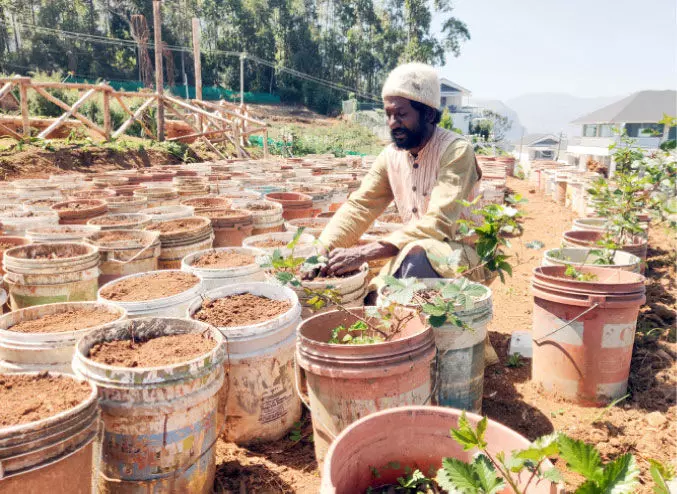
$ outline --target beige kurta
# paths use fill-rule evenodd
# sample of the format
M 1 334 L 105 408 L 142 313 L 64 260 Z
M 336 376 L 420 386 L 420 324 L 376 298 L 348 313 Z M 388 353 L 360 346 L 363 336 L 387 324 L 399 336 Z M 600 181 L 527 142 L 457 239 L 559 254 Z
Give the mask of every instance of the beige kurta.
M 353 246 L 373 222 L 394 199 L 405 226 L 381 240 L 397 247 L 401 251 L 381 270 L 381 275 L 394 273 L 412 248 L 419 246 L 425 249 L 435 271 L 442 277 L 455 277 L 457 265 L 474 267 L 479 263 L 478 258 L 474 248 L 461 244 L 457 236 L 457 220 L 465 210 L 457 201 L 471 198 L 476 190 L 480 175 L 472 145 L 459 135 L 438 127 L 429 141 L 416 157 L 407 151 L 397 149 L 392 143 L 380 154 L 359 187 L 338 210 L 320 236 L 319 241 L 329 249 Z M 449 258 L 456 250 L 461 252 L 460 261 L 454 265 L 438 262 L 437 258 Z M 484 282 L 484 273 L 476 272 L 471 278 Z

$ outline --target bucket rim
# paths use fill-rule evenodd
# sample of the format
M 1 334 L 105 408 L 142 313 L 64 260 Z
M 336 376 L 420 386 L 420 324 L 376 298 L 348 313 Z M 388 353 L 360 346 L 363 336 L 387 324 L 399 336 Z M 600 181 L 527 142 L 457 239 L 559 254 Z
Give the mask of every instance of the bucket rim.
M 252 247 L 234 247 L 214 247 L 194 252 L 185 256 L 182 260 L 182 265 L 181 270 L 190 272 L 199 271 L 203 276 L 210 275 L 216 275 L 236 269 L 249 268 L 253 266 L 260 267 L 256 260 L 258 256 L 266 256 L 265 251 Z M 254 256 L 255 260 L 252 264 L 230 268 L 219 268 L 195 267 L 191 264 L 204 255 L 218 252 L 232 252 L 237 253 L 250 254 Z
M 46 371 L 49 376 L 53 376 L 69 378 L 79 382 L 87 383 L 90 387 L 91 391 L 87 398 L 74 407 L 45 418 L 22 424 L 0 428 L 0 438 L 13 435 L 28 433 L 35 430 L 54 425 L 71 416 L 82 413 L 95 403 L 98 399 L 98 390 L 96 384 L 84 377 L 67 373 L 50 371 Z M 45 373 L 45 371 L 36 371 L 32 372 L 28 372 L 12 373 L 12 375 L 30 375 L 37 376 Z
M 203 279 L 198 273 L 188 273 L 179 269 L 167 269 L 159 270 L 135 273 L 111 280 L 100 287 L 97 292 L 97 296 L 100 301 L 122 306 L 128 309 L 132 309 L 135 304 L 151 304 L 160 306 L 171 305 L 183 300 L 187 293 L 194 291 L 200 292 L 202 288 Z M 192 287 L 185 291 L 174 295 L 141 301 L 115 301 L 107 299 L 101 295 L 102 290 L 110 286 L 128 279 L 155 274 L 171 273 L 176 272 L 184 274 L 190 274 L 198 278 L 198 282 Z M 188 298 L 196 296 L 191 293 Z M 136 311 L 131 310 L 132 313 Z
M 87 380 L 103 387 L 132 387 L 145 386 L 177 381 L 182 379 L 187 375 L 198 376 L 211 369 L 221 365 L 226 356 L 225 345 L 225 338 L 217 328 L 208 324 L 199 321 L 176 317 L 140 317 L 116 321 L 100 326 L 89 334 L 79 339 L 74 349 L 73 364 L 76 375 L 81 375 Z M 135 368 L 110 365 L 95 361 L 86 356 L 83 350 L 87 346 L 87 353 L 98 340 L 90 344 L 90 340 L 123 324 L 141 324 L 150 321 L 167 321 L 168 326 L 173 321 L 179 321 L 184 324 L 196 323 L 197 326 L 203 326 L 202 333 L 208 331 L 217 343 L 212 349 L 191 359 L 168 365 Z M 173 371 L 178 371 L 185 367 L 184 372 L 176 372 L 173 379 L 167 379 L 167 374 L 173 375 Z M 120 379 L 113 376 L 125 374 L 132 379 Z M 147 380 L 137 379 L 144 375 L 154 376 Z M 187 333 L 172 333 L 175 334 L 192 334 L 198 331 Z M 191 368 L 198 372 L 191 373 Z M 93 373 L 89 369 L 93 369 L 97 372 Z
M 56 264 L 80 262 L 84 262 L 91 257 L 98 256 L 99 252 L 98 247 L 84 242 L 50 242 L 45 244 L 35 243 L 31 243 L 10 248 L 4 251 L 4 258 L 6 264 L 13 262 L 21 264 L 34 265 L 38 265 L 45 264 L 49 260 L 41 259 L 35 259 L 16 257 L 13 255 L 23 249 L 42 246 L 46 248 L 48 246 L 57 248 L 63 246 L 64 248 L 68 246 L 84 246 L 88 252 L 70 257 L 59 258 L 50 261 L 49 264 Z

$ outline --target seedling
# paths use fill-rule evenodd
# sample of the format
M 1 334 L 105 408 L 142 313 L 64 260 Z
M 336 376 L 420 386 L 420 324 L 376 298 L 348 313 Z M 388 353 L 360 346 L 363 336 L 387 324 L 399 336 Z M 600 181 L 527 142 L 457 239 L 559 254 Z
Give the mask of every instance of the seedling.
M 570 265 L 566 265 L 565 273 L 564 274 L 568 277 L 573 279 L 577 281 L 581 281 L 585 282 L 594 281 L 598 279 L 597 275 L 590 273 L 585 273 L 578 270 L 572 265 L 568 264 Z
M 331 337 L 328 343 L 337 344 L 350 344 L 354 345 L 371 344 L 382 342 L 385 341 L 383 337 L 379 335 L 369 336 L 367 333 L 370 328 L 364 321 L 357 321 L 347 328 L 342 325 L 332 330 Z
M 653 459 L 649 459 L 651 476 L 655 483 L 654 490 L 654 494 L 671 494 L 671 490 L 666 483 L 675 478 L 675 470 L 673 466 L 669 465 L 665 465 L 658 461 Z
M 510 355 L 509 355 L 508 359 L 506 363 L 506 366 L 512 368 L 520 368 L 524 366 L 525 364 L 520 353 L 514 353 Z

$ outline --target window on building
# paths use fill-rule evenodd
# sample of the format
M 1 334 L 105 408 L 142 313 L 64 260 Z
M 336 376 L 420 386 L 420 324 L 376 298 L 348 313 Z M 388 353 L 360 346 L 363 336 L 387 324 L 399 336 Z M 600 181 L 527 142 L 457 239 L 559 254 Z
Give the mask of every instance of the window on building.
M 583 136 L 586 137 L 596 137 L 597 133 L 598 125 L 594 124 L 587 124 L 583 126 Z
M 628 136 L 637 138 L 640 137 L 650 137 L 655 136 L 657 132 L 659 136 L 662 135 L 663 129 L 663 125 L 656 123 L 630 123 L 625 125 L 625 128 Z
M 599 126 L 599 136 L 602 137 L 610 137 L 614 136 L 614 131 L 615 125 L 611 124 L 605 124 Z

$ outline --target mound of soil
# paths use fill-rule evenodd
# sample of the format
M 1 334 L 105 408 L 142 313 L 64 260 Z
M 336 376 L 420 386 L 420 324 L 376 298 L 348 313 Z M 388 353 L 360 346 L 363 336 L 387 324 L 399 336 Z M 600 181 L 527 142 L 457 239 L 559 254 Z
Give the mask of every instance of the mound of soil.
M 191 360 L 212 350 L 216 345 L 215 341 L 201 334 L 192 333 L 176 335 L 164 336 L 141 342 L 129 340 L 118 340 L 96 344 L 90 349 L 89 358 L 93 361 L 117 367 L 138 368 L 154 367 L 175 364 Z
M 153 231 L 158 231 L 162 234 L 166 234 L 192 231 L 204 227 L 204 223 L 194 218 L 187 218 L 181 219 L 172 220 L 156 223 L 147 229 Z
M 23 321 L 9 328 L 7 330 L 24 333 L 55 333 L 69 331 L 75 331 L 101 325 L 116 320 L 118 315 L 99 307 L 87 307 L 74 309 L 59 313 L 47 315 L 37 319 Z
M 272 248 L 285 247 L 289 242 L 281 240 L 275 240 L 269 239 L 271 240 L 264 240 L 258 241 L 250 245 L 255 247 L 264 248 Z
M 101 297 L 107 300 L 122 302 L 145 301 L 168 297 L 181 293 L 190 289 L 199 283 L 199 278 L 193 274 L 174 271 L 169 272 L 157 272 L 144 275 L 119 281 L 107 287 L 101 291 Z
M 216 252 L 210 252 L 195 260 L 192 265 L 193 267 L 204 268 L 221 269 L 247 266 L 255 263 L 255 257 L 251 255 L 224 251 L 220 251 Z
M 285 313 L 291 309 L 291 303 L 285 300 L 275 300 L 247 293 L 229 296 L 224 298 L 206 301 L 198 311 L 193 315 L 193 319 L 205 322 L 217 327 L 230 327 L 252 325 L 267 321 Z
M 0 393 L 3 397 L 0 401 L 0 427 L 7 427 L 32 422 L 50 417 L 75 407 L 86 399 L 92 391 L 89 385 L 85 382 L 80 382 L 70 378 L 59 376 L 53 376 L 46 372 L 36 375 L 22 375 L 4 374 L 0 375 Z

